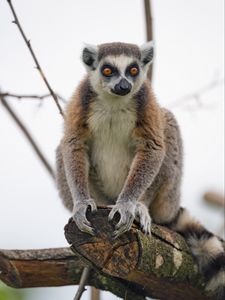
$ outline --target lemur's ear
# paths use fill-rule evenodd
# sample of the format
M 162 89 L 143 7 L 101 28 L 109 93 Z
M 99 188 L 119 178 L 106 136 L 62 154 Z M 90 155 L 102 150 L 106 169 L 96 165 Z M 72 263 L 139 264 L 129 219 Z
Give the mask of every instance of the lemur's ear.
M 85 65 L 86 66 L 91 69 L 95 69 L 96 62 L 97 58 L 97 54 L 98 50 L 97 46 L 88 44 L 85 44 L 85 46 L 82 52 L 82 60 Z
M 150 64 L 152 62 L 154 53 L 154 46 L 153 41 L 150 41 L 144 44 L 140 47 L 141 55 L 141 60 L 144 66 L 145 65 Z

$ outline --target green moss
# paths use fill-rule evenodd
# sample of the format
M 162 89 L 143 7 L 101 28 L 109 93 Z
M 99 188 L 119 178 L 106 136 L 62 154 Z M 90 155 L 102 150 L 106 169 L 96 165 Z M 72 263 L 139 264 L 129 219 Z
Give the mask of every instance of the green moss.
M 173 279 L 179 282 L 187 281 L 196 286 L 202 286 L 203 284 L 202 276 L 199 276 L 198 269 L 190 252 L 183 238 L 178 235 L 176 242 L 179 247 L 175 247 L 169 243 L 163 242 L 161 238 L 157 238 L 157 236 L 150 238 L 145 236 L 141 233 L 137 231 L 140 250 L 140 254 L 139 263 L 137 269 L 150 274 L 153 274 L 158 277 L 165 277 Z M 154 232 L 158 231 L 157 235 L 161 236 L 161 235 L 157 226 L 154 226 Z M 184 249 L 184 251 L 178 250 L 180 249 Z

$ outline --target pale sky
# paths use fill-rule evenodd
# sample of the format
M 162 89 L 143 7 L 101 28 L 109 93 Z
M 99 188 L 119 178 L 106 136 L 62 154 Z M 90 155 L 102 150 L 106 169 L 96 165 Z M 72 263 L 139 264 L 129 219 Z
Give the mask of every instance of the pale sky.
M 178 98 L 202 88 L 216 78 L 224 79 L 224 12 L 224 0 L 153 0 L 153 9 L 155 44 L 154 77 L 153 88 L 160 104 L 172 109 L 180 125 L 184 141 L 184 166 L 182 202 L 203 224 L 215 232 L 220 228 L 223 218 L 223 212 L 203 206 L 201 197 L 204 192 L 210 189 L 221 192 L 224 190 L 224 156 L 224 119 L 223 86 L 220 85 L 202 96 L 202 108 L 191 105 L 172 107 L 172 102 Z M 15 7 L 24 29 L 54 90 L 68 99 L 85 72 L 80 59 L 80 54 L 84 43 L 98 43 L 116 41 L 141 44 L 145 42 L 145 33 L 142 0 L 116 0 L 112 1 L 96 0 L 92 1 L 82 0 L 73 1 L 45 0 L 33 1 L 14 1 Z M 67 246 L 62 230 L 70 215 L 62 206 L 53 182 L 33 152 L 23 136 L 1 105 L 0 106 L 0 243 L 0 248 L 42 248 Z M 43 94 L 47 92 L 16 26 L 11 23 L 13 19 L 6 0 L 1 0 L 0 5 L 0 88 L 5 92 Z M 62 135 L 62 119 L 50 97 L 40 106 L 38 101 L 32 100 L 19 101 L 9 98 L 10 103 L 25 122 L 49 160 L 54 165 L 56 147 Z M 27 300 L 72 299 L 76 287 L 46 289 L 30 290 Z M 117 297 L 107 295 L 107 299 L 112 300 Z M 102 300 L 106 299 L 103 295 Z

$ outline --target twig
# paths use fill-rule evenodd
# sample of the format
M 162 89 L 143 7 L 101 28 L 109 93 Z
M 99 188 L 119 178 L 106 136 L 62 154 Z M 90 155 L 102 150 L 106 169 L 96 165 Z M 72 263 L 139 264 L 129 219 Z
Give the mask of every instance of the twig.
M 89 266 L 87 268 L 86 266 L 83 270 L 79 284 L 79 285 L 78 289 L 74 298 L 74 300 L 80 300 L 83 293 L 86 289 L 85 290 L 85 286 L 87 282 L 91 269 Z
M 183 105 L 190 101 L 195 100 L 198 106 L 202 106 L 202 104 L 201 100 L 202 96 L 211 90 L 215 88 L 220 85 L 224 84 L 224 79 L 215 79 L 211 81 L 203 87 L 191 93 L 185 95 L 177 99 L 169 104 L 170 108 L 178 107 Z
M 61 115 L 64 116 L 63 111 L 60 105 L 57 97 L 50 85 L 42 69 L 34 52 L 31 45 L 30 40 L 28 40 L 22 28 L 17 16 L 14 8 L 12 4 L 11 0 L 7 0 L 15 20 L 13 21 L 17 26 L 27 46 L 36 65 L 36 67 L 39 72 L 49 91 L 54 100 Z
M 221 207 L 225 207 L 225 199 L 224 195 L 213 191 L 210 191 L 206 192 L 203 196 L 203 198 L 205 202 L 215 206 Z
M 151 0 L 144 0 L 145 19 L 146 25 L 146 37 L 147 41 L 149 41 L 153 40 L 153 28 L 151 4 Z M 153 63 L 152 63 L 149 69 L 148 73 L 148 77 L 150 81 L 152 81 L 153 67 Z
M 7 93 L 0 93 L 0 96 L 7 97 L 15 98 L 19 100 L 24 99 L 33 99 L 42 100 L 52 96 L 51 94 L 38 95 L 34 94 L 17 94 L 11 93 L 5 92 Z M 62 101 L 63 103 L 67 103 L 67 102 L 61 95 L 57 94 L 58 99 Z
M 92 287 L 91 290 L 91 300 L 99 300 L 100 298 L 100 290 L 94 287 Z
M 6 100 L 2 95 L 0 95 L 1 103 L 2 103 L 4 107 L 8 112 L 19 127 L 23 133 L 26 137 L 29 142 L 37 155 L 47 170 L 51 177 L 55 180 L 55 177 L 54 172 L 52 168 L 48 162 L 44 155 L 34 140 L 31 134 L 26 127 L 19 118 Z

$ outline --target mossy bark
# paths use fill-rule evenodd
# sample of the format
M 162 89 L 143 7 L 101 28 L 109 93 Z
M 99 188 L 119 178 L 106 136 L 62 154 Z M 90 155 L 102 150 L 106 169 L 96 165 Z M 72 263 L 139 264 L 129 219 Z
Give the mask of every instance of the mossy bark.
M 138 230 L 138 224 L 134 224 L 131 230 L 115 240 L 112 236 L 116 220 L 112 223 L 108 221 L 109 209 L 98 209 L 97 213 L 87 215 L 96 231 L 95 236 L 80 232 L 71 218 L 65 228 L 66 237 L 71 246 L 73 252 L 68 248 L 32 250 L 0 250 L 0 279 L 7 284 L 17 288 L 74 285 L 79 284 L 81 274 L 85 265 L 93 268 L 86 285 L 94 286 L 99 289 L 109 291 L 121 298 L 129 300 L 143 300 L 147 296 L 159 299 L 184 300 L 197 299 L 195 300 L 212 299 L 204 291 L 204 281 L 183 238 L 178 234 L 162 226 L 152 225 L 152 237 L 147 237 Z
M 159 299 L 197 299 L 213 299 L 204 293 L 204 280 L 199 272 L 188 247 L 182 236 L 164 227 L 157 225 L 152 225 L 152 237 L 145 236 L 138 228 L 138 224 L 134 224 L 131 230 L 115 240 L 112 235 L 117 219 L 110 223 L 108 220 L 109 209 L 99 209 L 96 213 L 92 214 L 88 213 L 88 217 L 96 232 L 95 236 L 80 232 L 74 221 L 71 218 L 65 228 L 65 234 L 68 241 L 71 245 L 71 249 L 87 263 L 100 272 L 108 275 L 113 276 L 130 283 L 130 288 L 143 295 Z

